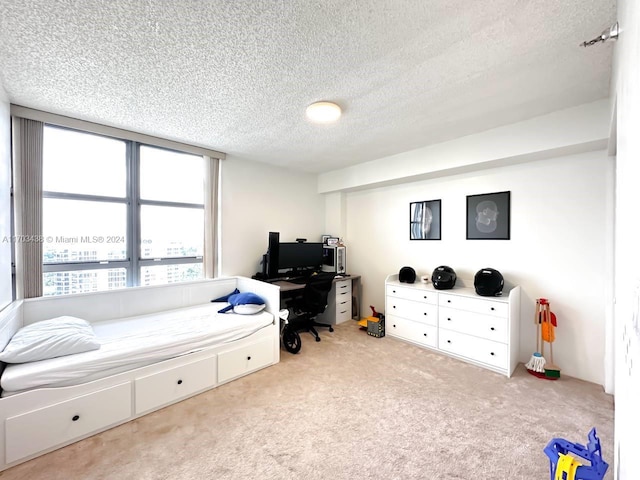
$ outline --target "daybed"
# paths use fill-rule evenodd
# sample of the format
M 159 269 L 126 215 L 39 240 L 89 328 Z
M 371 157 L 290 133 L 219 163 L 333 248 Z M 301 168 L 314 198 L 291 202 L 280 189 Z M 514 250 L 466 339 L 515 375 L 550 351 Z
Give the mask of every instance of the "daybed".
M 0 470 L 77 441 L 278 362 L 279 358 L 279 287 L 242 277 L 230 277 L 218 279 L 153 287 L 142 287 L 64 297 L 46 297 L 15 302 L 0 312 L 0 352 L 21 327 L 46 319 L 67 316 L 77 317 L 89 321 L 100 343 L 100 349 L 44 360 L 6 366 L 2 376 L 3 391 L 0 400 L 0 418 L 4 427 L 0 439 Z M 227 303 L 210 303 L 214 299 L 230 294 L 236 288 L 242 292 L 252 292 L 265 299 L 266 309 L 251 316 L 216 312 Z

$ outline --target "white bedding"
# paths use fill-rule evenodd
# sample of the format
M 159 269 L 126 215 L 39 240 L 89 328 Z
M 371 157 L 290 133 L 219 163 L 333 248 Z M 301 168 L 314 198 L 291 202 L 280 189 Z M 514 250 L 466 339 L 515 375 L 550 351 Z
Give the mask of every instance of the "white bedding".
M 217 314 L 226 303 L 210 303 L 152 314 L 93 323 L 92 327 L 101 344 L 100 349 L 82 353 L 29 363 L 7 365 L 0 381 L 3 397 L 34 388 L 68 386 L 91 381 L 128 370 L 246 337 L 273 323 L 273 315 L 264 311 L 253 315 L 240 315 L 232 313 Z

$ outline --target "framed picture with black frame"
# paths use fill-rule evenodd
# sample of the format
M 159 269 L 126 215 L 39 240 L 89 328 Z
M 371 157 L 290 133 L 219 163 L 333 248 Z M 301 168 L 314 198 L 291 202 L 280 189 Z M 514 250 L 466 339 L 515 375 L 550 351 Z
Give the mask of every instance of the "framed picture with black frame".
M 410 203 L 410 240 L 441 240 L 441 199 L 436 200 L 422 201 Z
M 505 240 L 510 240 L 510 191 L 500 192 L 467 196 L 467 221 L 466 236 L 467 240 L 480 240 L 484 239 Z

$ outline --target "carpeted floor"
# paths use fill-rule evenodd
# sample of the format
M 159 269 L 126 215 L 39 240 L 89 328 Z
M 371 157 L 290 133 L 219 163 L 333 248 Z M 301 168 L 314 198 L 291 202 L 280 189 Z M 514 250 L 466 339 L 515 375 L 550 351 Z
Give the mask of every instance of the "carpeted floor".
M 511 379 L 390 338 L 376 339 L 359 330 L 354 321 L 338 326 L 334 332 L 321 331 L 322 341 L 317 344 L 310 335 L 302 332 L 303 346 L 298 356 L 282 351 L 281 363 L 108 431 L 0 473 L 1 480 L 152 479 L 389 479 L 540 480 L 549 478 L 549 464 L 542 450 L 553 436 L 585 444 L 590 427 L 596 426 L 606 462 L 613 463 L 613 400 L 600 386 L 565 377 L 555 382 L 533 378 L 521 364 Z M 606 478 L 613 478 L 610 468 Z

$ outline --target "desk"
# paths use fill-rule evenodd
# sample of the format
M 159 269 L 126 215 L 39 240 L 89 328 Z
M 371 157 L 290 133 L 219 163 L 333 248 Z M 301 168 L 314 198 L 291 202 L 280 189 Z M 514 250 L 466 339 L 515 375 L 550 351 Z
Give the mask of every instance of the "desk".
M 361 294 L 361 284 L 359 275 L 351 275 L 340 278 L 335 278 L 330 292 L 328 298 L 328 305 L 325 311 L 317 317 L 317 321 L 322 323 L 337 324 L 341 323 L 349 319 L 359 320 L 360 316 Z M 290 296 L 295 296 L 296 293 L 304 289 L 305 284 L 296 284 L 282 280 L 271 283 L 280 287 L 280 293 L 281 301 Z

